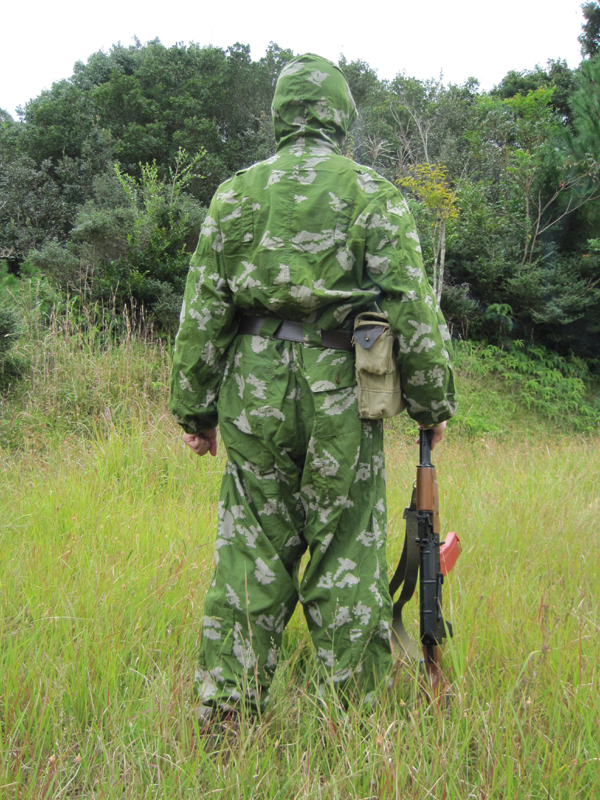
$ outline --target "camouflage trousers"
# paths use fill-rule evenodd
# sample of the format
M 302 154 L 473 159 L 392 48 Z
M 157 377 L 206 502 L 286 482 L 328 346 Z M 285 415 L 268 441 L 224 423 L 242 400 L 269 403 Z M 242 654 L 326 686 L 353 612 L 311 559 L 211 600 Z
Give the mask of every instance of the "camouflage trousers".
M 232 343 L 218 401 L 219 427 L 228 457 L 220 493 L 214 579 L 205 599 L 197 685 L 202 704 L 227 708 L 244 696 L 254 706 L 265 705 L 280 652 L 283 633 L 299 599 L 316 652 L 321 682 L 352 688 L 356 686 L 367 695 L 388 675 L 392 662 L 390 642 L 391 601 L 388 590 L 386 559 L 386 511 L 382 422 L 358 419 L 353 354 L 311 345 L 311 336 L 302 344 L 259 336 L 240 335 Z M 308 547 L 310 560 L 300 581 L 300 560 Z

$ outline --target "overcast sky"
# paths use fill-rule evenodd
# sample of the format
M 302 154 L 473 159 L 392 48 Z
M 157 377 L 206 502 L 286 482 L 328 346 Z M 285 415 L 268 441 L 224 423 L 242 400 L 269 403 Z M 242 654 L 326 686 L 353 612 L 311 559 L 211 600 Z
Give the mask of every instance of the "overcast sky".
M 505 0 L 501 3 L 478 0 L 428 0 L 421 2 L 398 0 L 338 4 L 324 1 L 222 0 L 210 2 L 182 0 L 171 4 L 154 0 L 108 0 L 87 4 L 77 0 L 32 0 L 28 3 L 9 0 L 2 8 L 3 35 L 0 50 L 0 107 L 12 113 L 57 80 L 71 76 L 74 63 L 119 41 L 126 46 L 136 36 L 143 42 L 157 37 L 166 45 L 191 41 L 223 47 L 239 42 L 250 45 L 253 59 L 261 58 L 270 40 L 297 53 L 312 51 L 336 61 L 341 52 L 350 60 L 360 58 L 378 71 L 379 78 L 391 78 L 401 71 L 421 79 L 436 78 L 443 72 L 445 82 L 461 82 L 471 76 L 479 79 L 483 89 L 491 89 L 510 69 L 525 70 L 553 59 L 565 59 L 572 68 L 580 62 L 581 0 Z

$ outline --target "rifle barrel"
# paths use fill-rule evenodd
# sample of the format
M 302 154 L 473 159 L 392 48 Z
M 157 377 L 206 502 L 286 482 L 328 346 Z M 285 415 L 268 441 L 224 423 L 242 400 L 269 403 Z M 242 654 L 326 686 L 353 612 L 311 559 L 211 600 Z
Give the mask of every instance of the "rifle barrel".
M 425 467 L 432 467 L 431 458 L 431 444 L 434 434 L 433 429 L 420 429 L 419 445 L 420 449 L 420 454 L 419 465 Z

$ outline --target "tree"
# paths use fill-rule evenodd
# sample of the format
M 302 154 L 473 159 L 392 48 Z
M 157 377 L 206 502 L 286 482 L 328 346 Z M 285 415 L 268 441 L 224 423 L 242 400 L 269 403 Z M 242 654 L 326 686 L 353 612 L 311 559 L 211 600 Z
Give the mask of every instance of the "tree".
M 477 111 L 477 98 L 478 84 L 475 79 L 469 79 L 464 84 L 444 86 L 440 81 L 420 81 L 400 75 L 391 83 L 390 112 L 393 122 L 392 127 L 397 156 L 396 170 L 401 176 L 412 165 L 420 163 L 439 163 L 445 166 L 451 179 L 455 181 L 469 172 L 471 159 L 470 147 L 464 133 L 475 123 Z
M 33 160 L 26 156 L 22 156 L 0 163 L 0 248 L 13 267 L 13 263 L 22 260 L 31 249 L 41 246 L 47 239 L 62 238 L 73 210 L 66 204 L 59 185 L 53 176 L 51 163 L 46 159 L 38 168 Z
M 584 58 L 588 57 L 592 57 L 597 54 L 600 48 L 600 5 L 596 2 L 588 2 L 581 5 L 585 21 L 582 25 L 582 34 L 578 37 L 581 47 L 581 51 Z
M 410 190 L 425 205 L 431 216 L 433 247 L 433 289 L 438 305 L 440 304 L 444 279 L 446 247 L 446 227 L 449 220 L 455 219 L 458 215 L 458 210 L 456 204 L 457 197 L 450 187 L 447 178 L 447 169 L 441 165 L 424 163 L 410 167 L 408 176 L 397 180 L 400 185 Z
M 78 61 L 70 78 L 56 83 L 21 109 L 17 123 L 4 113 L 0 118 L 0 246 L 11 247 L 17 264 L 26 257 L 30 249 L 38 249 L 53 239 L 64 245 L 80 208 L 94 196 L 94 181 L 99 175 L 111 173 L 113 162 L 118 161 L 123 174 L 142 179 L 142 165 L 155 163 L 159 180 L 169 179 L 169 170 L 183 148 L 189 153 L 203 153 L 203 180 L 193 177 L 186 191 L 206 206 L 220 182 L 232 173 L 275 151 L 270 109 L 275 83 L 281 68 L 293 54 L 272 43 L 262 59 L 253 62 L 247 45 L 236 44 L 228 49 L 181 44 L 168 48 L 156 40 L 143 45 L 138 41 L 127 47 L 116 45 L 108 52 L 94 53 L 85 64 Z
M 570 101 L 572 121 L 572 131 L 566 134 L 567 141 L 573 160 L 581 162 L 587 162 L 592 166 L 600 162 L 600 54 L 583 62 L 575 80 L 575 90 Z
M 588 157 L 582 159 L 566 158 L 562 146 L 560 119 L 550 105 L 554 88 L 540 87 L 523 95 L 519 94 L 505 100 L 488 97 L 480 99 L 482 115 L 480 126 L 470 134 L 470 140 L 477 150 L 486 150 L 497 163 L 499 191 L 504 195 L 506 211 L 515 218 L 521 230 L 521 263 L 533 263 L 540 237 L 561 222 L 565 217 L 599 196 L 600 184 L 596 181 L 597 161 Z
M 63 158 L 81 159 L 86 148 L 92 152 L 94 143 L 101 137 L 111 142 L 111 162 L 117 158 L 125 171 L 140 177 L 139 164 L 156 162 L 160 172 L 166 172 L 181 147 L 192 153 L 205 149 L 204 172 L 206 179 L 189 188 L 206 205 L 219 183 L 232 173 L 256 160 L 250 146 L 253 140 L 249 133 L 264 134 L 264 117 L 269 116 L 276 75 L 293 54 L 272 43 L 263 59 L 252 61 L 248 45 L 236 44 L 227 49 L 179 44 L 168 48 L 155 40 L 143 45 L 138 41 L 127 47 L 116 45 L 107 53 L 99 52 L 92 55 L 85 64 L 78 62 L 71 77 L 56 83 L 21 109 L 20 150 L 39 165 L 46 159 L 54 166 Z
M 574 88 L 575 71 L 570 69 L 566 61 L 561 59 L 556 60 L 550 59 L 545 69 L 538 65 L 532 70 L 509 71 L 499 84 L 492 89 L 489 95 L 507 99 L 520 95 L 526 96 L 528 92 L 534 91 L 540 88 L 554 88 L 550 104 L 558 113 L 566 125 L 570 118 L 569 100 Z

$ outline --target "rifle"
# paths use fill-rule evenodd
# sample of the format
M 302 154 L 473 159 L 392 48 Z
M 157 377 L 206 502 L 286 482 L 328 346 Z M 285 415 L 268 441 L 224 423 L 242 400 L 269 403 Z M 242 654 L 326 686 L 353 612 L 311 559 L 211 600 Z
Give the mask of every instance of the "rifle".
M 402 555 L 389 587 L 392 598 L 398 589 L 402 587 L 398 601 L 393 605 L 392 642 L 396 647 L 400 644 L 405 653 L 423 667 L 434 695 L 439 693 L 442 683 L 441 660 L 441 646 L 445 638 L 453 635 L 452 625 L 442 617 L 442 588 L 444 577 L 453 567 L 460 553 L 460 543 L 455 533 L 448 533 L 445 541 L 440 544 L 439 494 L 435 468 L 431 461 L 431 441 L 434 431 L 421 429 L 419 440 L 419 460 L 416 483 L 413 489 L 410 506 L 405 509 L 406 533 Z M 418 575 L 420 576 L 419 587 L 420 621 L 420 648 L 410 639 L 402 620 L 403 607 L 414 594 Z

